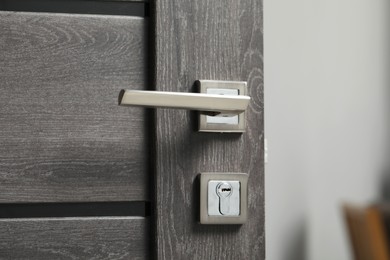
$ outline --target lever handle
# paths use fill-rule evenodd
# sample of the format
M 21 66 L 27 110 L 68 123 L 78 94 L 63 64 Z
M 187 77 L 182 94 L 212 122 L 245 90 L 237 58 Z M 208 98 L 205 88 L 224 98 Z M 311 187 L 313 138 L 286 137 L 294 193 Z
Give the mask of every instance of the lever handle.
M 241 133 L 245 132 L 246 120 L 245 112 L 250 102 L 250 97 L 246 95 L 247 91 L 247 83 L 243 81 L 230 81 L 208 80 L 198 80 L 193 84 L 199 89 L 199 93 L 170 92 L 152 91 L 126 90 L 121 90 L 118 99 L 119 105 L 124 106 L 135 106 L 169 108 L 196 110 L 200 111 L 199 116 L 199 125 L 198 132 Z
M 213 94 L 195 93 L 170 92 L 150 91 L 121 90 L 118 101 L 119 105 L 126 106 L 158 107 L 163 108 L 170 108 L 194 110 L 210 112 L 217 114 L 237 115 L 244 112 L 248 106 L 251 97 L 240 95 L 234 96 Z

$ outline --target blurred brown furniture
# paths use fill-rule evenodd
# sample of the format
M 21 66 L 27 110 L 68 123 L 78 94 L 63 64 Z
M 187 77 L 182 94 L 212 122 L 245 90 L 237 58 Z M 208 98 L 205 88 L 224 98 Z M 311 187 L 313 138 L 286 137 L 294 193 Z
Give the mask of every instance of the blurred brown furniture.
M 343 206 L 343 208 L 352 248 L 354 257 L 355 260 L 388 260 L 390 255 L 389 253 L 387 233 L 386 229 L 384 213 L 385 209 L 383 207 L 376 205 L 365 207 L 359 207 L 347 204 Z

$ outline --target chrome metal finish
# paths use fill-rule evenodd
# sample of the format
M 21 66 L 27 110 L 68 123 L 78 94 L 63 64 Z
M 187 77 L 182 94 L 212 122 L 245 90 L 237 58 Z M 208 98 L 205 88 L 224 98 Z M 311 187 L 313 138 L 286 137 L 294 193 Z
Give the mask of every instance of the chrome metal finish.
M 228 182 L 220 182 L 217 187 L 216 191 L 218 196 L 219 196 L 219 210 L 221 214 L 225 215 L 229 215 L 230 211 L 230 194 L 231 196 L 233 192 L 233 188 L 232 185 Z
M 171 108 L 193 110 L 199 111 L 199 132 L 245 132 L 245 113 L 250 101 L 250 97 L 246 95 L 246 82 L 226 81 L 202 80 L 197 80 L 195 83 L 200 93 L 165 92 L 153 91 L 121 90 L 118 99 L 119 106 L 137 106 L 157 108 Z
M 238 216 L 240 213 L 240 182 L 238 181 L 212 180 L 214 181 L 209 181 L 208 186 L 208 215 L 215 216 L 222 216 L 220 215 L 229 216 Z
M 248 175 L 243 173 L 200 173 L 200 224 L 242 224 L 246 222 L 247 216 L 247 185 Z
M 240 133 L 245 132 L 246 123 L 246 119 L 245 112 L 234 115 L 227 115 L 222 113 L 218 115 L 212 116 L 207 115 L 199 113 L 199 132 L 221 132 Z M 212 94 L 214 95 L 216 94 L 224 96 L 231 96 L 239 97 L 243 96 L 247 97 L 247 82 L 224 81 L 200 80 L 196 82 L 196 83 L 200 93 Z
M 236 125 L 240 122 L 239 121 L 238 115 L 230 115 L 221 114 L 213 116 L 206 115 L 206 121 L 209 125 L 211 123 L 214 124 L 227 124 Z M 237 96 L 240 94 L 239 93 L 238 89 L 227 89 L 213 88 L 209 88 L 206 90 L 206 94 L 224 95 L 231 96 Z

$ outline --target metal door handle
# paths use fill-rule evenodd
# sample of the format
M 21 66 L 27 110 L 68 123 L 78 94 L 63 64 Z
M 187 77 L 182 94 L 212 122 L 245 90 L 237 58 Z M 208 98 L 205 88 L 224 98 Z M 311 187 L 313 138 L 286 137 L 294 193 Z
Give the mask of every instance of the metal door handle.
M 119 105 L 124 106 L 134 106 L 151 107 L 170 108 L 194 110 L 200 111 L 199 120 L 199 131 L 204 132 L 228 132 L 232 133 L 245 131 L 245 113 L 250 101 L 250 97 L 246 95 L 247 91 L 247 82 L 204 80 L 198 80 L 194 83 L 199 89 L 199 93 L 168 92 L 154 91 L 121 90 L 118 99 Z
M 119 105 L 126 106 L 139 106 L 148 107 L 171 108 L 193 110 L 208 112 L 212 112 L 218 114 L 223 113 L 221 114 L 236 115 L 245 112 L 250 100 L 250 96 L 233 96 L 212 94 L 194 93 L 171 92 L 149 91 L 121 90 L 119 97 Z

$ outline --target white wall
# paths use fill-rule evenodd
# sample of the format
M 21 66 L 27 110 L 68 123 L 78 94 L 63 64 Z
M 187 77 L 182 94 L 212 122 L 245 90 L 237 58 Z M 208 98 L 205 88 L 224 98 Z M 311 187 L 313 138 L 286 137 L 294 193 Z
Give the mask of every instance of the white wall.
M 367 203 L 379 197 L 381 178 L 390 158 L 390 75 L 390 0 L 264 0 L 265 62 L 265 128 L 268 145 L 268 163 L 266 167 L 266 252 L 267 260 L 303 260 L 305 255 L 307 260 L 352 259 L 340 207 L 343 202 Z

